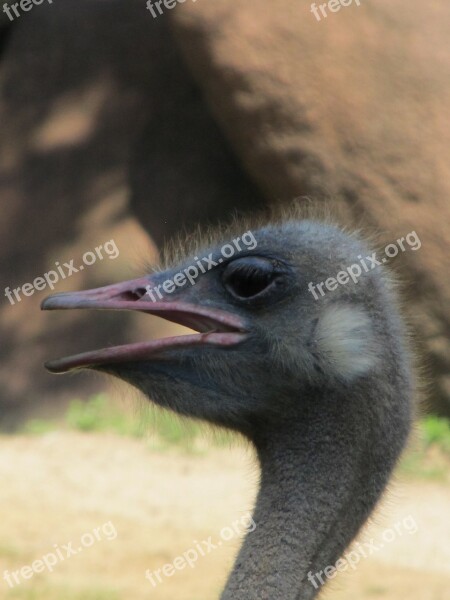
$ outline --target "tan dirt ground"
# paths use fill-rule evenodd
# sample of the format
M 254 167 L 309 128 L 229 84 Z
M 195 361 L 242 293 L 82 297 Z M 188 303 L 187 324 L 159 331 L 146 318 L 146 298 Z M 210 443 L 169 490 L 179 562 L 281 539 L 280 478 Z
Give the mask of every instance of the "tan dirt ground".
M 194 567 L 177 571 L 155 587 L 144 577 L 146 569 L 157 570 L 210 536 L 213 542 L 219 542 L 222 528 L 230 526 L 251 509 L 258 477 L 251 452 L 241 448 L 211 449 L 189 454 L 177 450 L 157 451 L 146 441 L 105 434 L 58 432 L 39 437 L 26 436 L 0 437 L 0 598 L 6 600 L 18 599 L 49 600 L 214 600 L 218 597 L 240 541 L 236 536 L 196 562 Z M 450 596 L 450 487 L 444 483 L 405 480 L 395 482 L 369 530 L 361 536 L 361 540 L 373 538 L 380 546 L 383 533 L 408 517 L 417 525 L 417 532 L 409 533 L 403 525 L 393 539 L 375 554 L 360 561 L 356 569 L 340 574 L 323 596 L 332 600 L 356 599 L 395 600 L 447 600 Z M 57 549 L 64 555 L 63 546 L 71 542 L 78 551 L 82 536 L 110 521 L 117 532 L 116 539 L 107 539 L 106 531 L 100 530 L 101 540 L 56 564 L 53 571 L 36 574 L 11 588 L 2 577 L 4 570 L 14 571 Z

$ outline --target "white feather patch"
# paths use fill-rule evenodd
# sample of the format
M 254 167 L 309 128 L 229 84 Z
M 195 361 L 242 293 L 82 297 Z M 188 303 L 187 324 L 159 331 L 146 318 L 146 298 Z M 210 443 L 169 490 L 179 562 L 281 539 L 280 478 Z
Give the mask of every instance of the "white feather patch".
M 375 366 L 379 350 L 375 338 L 371 319 L 364 309 L 358 307 L 341 305 L 329 306 L 319 319 L 315 334 L 316 348 L 322 362 L 337 375 L 348 380 L 365 374 Z

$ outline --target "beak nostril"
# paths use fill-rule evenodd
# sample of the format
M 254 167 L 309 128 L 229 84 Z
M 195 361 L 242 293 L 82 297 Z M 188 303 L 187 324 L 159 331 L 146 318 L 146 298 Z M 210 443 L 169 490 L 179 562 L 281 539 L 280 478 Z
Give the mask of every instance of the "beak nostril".
M 141 287 L 142 288 L 137 288 L 133 290 L 129 290 L 125 292 L 120 293 L 117 297 L 118 298 L 125 301 L 138 301 L 142 299 L 145 295 L 146 293 L 146 289 Z

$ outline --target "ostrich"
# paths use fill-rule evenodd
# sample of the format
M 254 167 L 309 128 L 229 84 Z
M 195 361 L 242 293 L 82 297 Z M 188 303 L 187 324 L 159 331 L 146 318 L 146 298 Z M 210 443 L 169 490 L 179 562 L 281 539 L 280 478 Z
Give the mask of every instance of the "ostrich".
M 261 471 L 260 485 L 253 516 L 257 529 L 247 534 L 220 599 L 225 600 L 311 600 L 321 591 L 312 575 L 334 565 L 369 516 L 382 493 L 409 435 L 413 410 L 413 382 L 411 360 L 394 288 L 383 266 L 362 271 L 361 277 L 315 298 L 308 289 L 309 283 L 323 282 L 369 254 L 363 240 L 328 221 L 287 215 L 249 228 L 258 246 L 241 247 L 232 257 L 224 258 L 221 247 L 234 234 L 224 230 L 188 250 L 166 269 L 138 279 L 91 290 L 53 295 L 44 300 L 42 309 L 124 309 L 142 311 L 190 327 L 198 333 L 97 350 L 45 363 L 48 370 L 57 374 L 83 368 L 109 373 L 135 386 L 157 404 L 179 413 L 240 432 L 255 446 Z M 190 285 L 188 281 L 153 301 L 147 293 L 198 262 L 200 256 L 215 262 Z M 250 227 L 237 223 L 241 233 Z

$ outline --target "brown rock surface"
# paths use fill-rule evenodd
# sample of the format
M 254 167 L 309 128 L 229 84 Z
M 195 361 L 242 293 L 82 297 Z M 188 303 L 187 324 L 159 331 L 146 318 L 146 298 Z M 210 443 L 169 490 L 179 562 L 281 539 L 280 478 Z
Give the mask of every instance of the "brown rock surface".
M 167 28 L 167 21 L 153 22 L 140 1 L 94 2 L 87 0 L 60 0 L 56 3 L 39 5 L 13 22 L 0 57 L 0 196 L 2 205 L 0 273 L 2 281 L 0 311 L 0 422 L 15 425 L 29 409 L 43 415 L 43 403 L 51 409 L 63 396 L 71 398 L 97 389 L 105 382 L 88 374 L 69 379 L 52 377 L 42 368 L 45 359 L 110 344 L 137 341 L 139 335 L 154 335 L 156 324 L 127 314 L 101 315 L 93 313 L 44 314 L 39 311 L 40 300 L 53 290 L 39 291 L 12 306 L 4 295 L 4 287 L 17 288 L 70 259 L 80 260 L 84 253 L 113 238 L 121 251 L 118 259 L 100 261 L 56 285 L 55 291 L 93 287 L 136 276 L 142 263 L 155 259 L 155 248 L 147 233 L 159 244 L 174 232 L 199 220 L 218 220 L 234 202 L 250 205 L 261 198 L 241 172 L 237 162 L 207 110 L 192 79 L 182 63 Z

